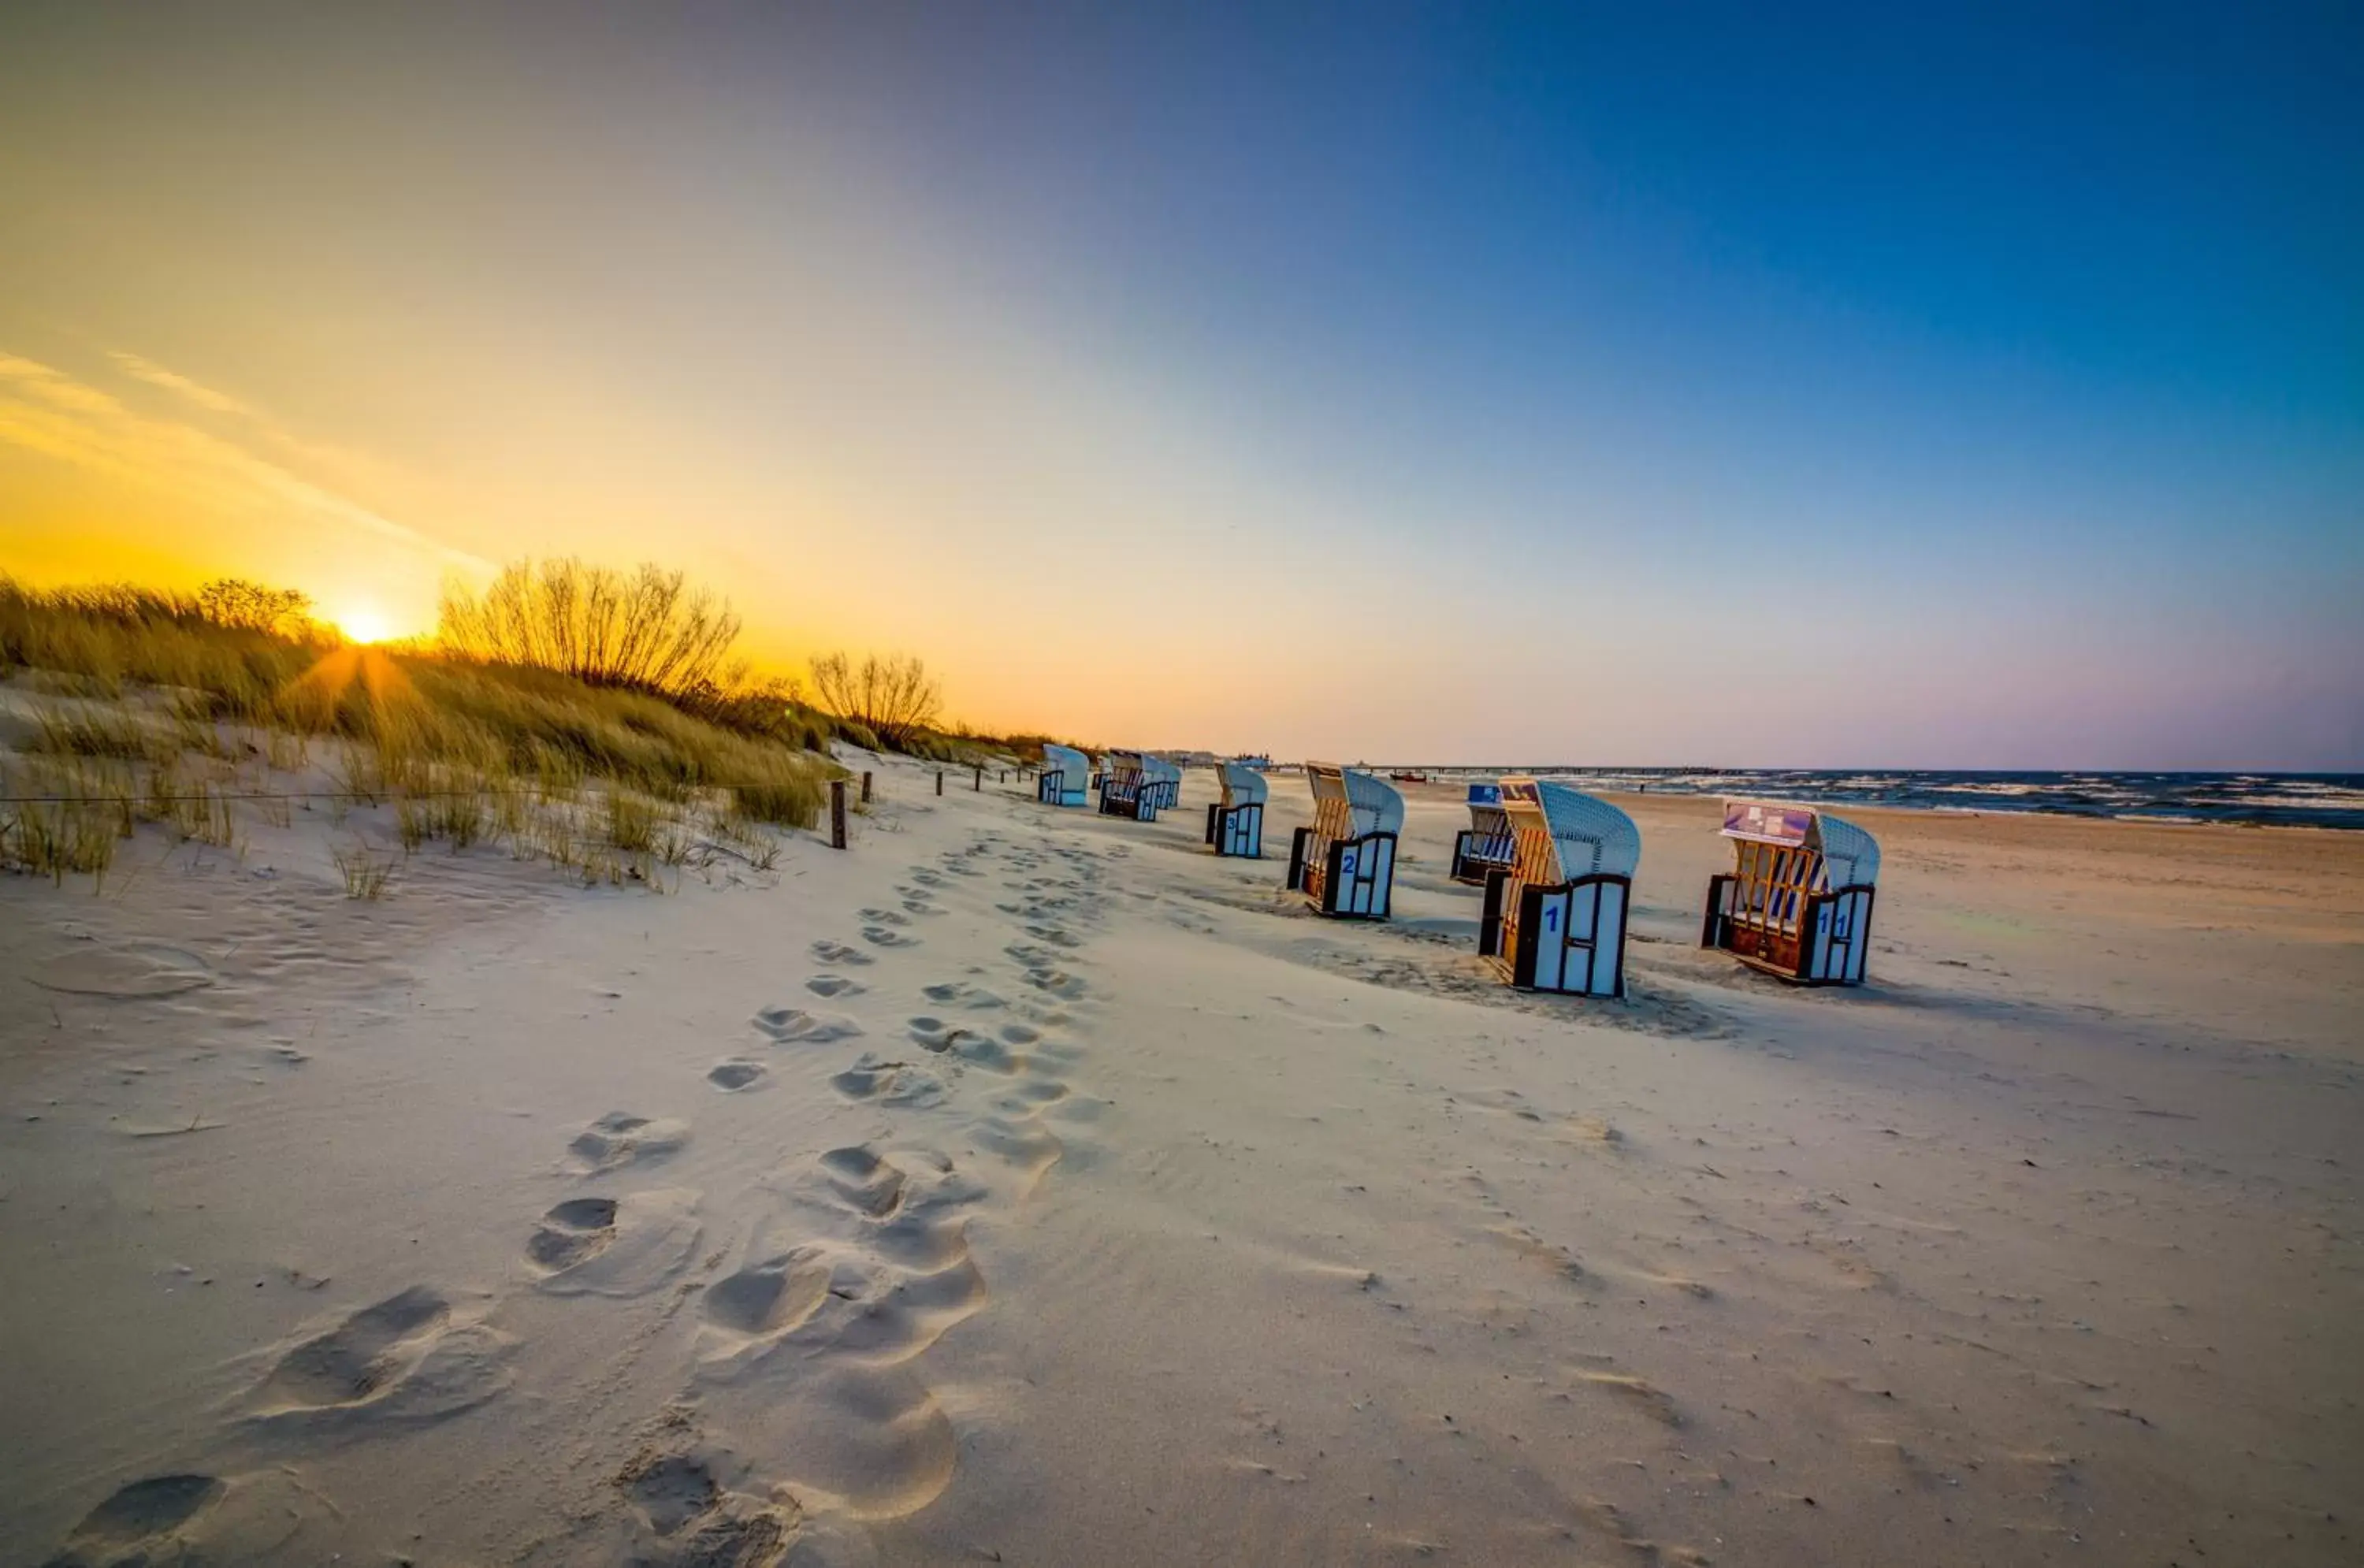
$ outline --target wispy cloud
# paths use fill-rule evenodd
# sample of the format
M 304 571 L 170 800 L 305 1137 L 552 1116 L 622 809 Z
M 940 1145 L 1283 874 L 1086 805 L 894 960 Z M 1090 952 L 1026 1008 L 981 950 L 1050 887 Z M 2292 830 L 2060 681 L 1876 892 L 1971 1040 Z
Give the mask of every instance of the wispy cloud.
M 231 516 L 251 515 L 259 506 L 290 510 L 406 545 L 452 565 L 489 573 L 492 563 L 388 517 L 251 445 L 254 435 L 283 450 L 303 452 L 303 444 L 254 406 L 134 354 L 117 352 L 109 356 L 128 376 L 210 414 L 231 417 L 249 426 L 248 440 L 233 439 L 179 417 L 142 412 L 108 392 L 49 365 L 0 350 L 0 440 Z
M 136 354 L 117 350 L 109 355 L 130 377 L 173 393 L 196 405 L 216 412 L 256 417 L 254 411 L 242 401 L 167 369 Z

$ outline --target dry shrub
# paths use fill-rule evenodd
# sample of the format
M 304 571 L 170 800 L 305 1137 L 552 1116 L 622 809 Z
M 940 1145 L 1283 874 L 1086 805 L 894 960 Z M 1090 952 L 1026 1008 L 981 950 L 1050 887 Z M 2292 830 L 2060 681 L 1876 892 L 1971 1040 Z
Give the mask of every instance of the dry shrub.
M 849 722 L 865 728 L 889 749 L 904 751 L 940 717 L 942 706 L 941 686 L 918 657 L 908 655 L 866 655 L 857 663 L 843 652 L 835 652 L 814 659 L 811 666 L 815 687 L 823 706 Z
M 489 663 L 522 665 L 565 673 L 589 685 L 663 694 L 686 694 L 721 689 L 734 673 L 723 664 L 742 626 L 727 602 L 686 584 L 684 573 L 645 562 L 630 574 L 573 559 L 510 563 L 480 595 L 455 583 L 446 587 L 440 608 L 437 639 L 446 653 Z

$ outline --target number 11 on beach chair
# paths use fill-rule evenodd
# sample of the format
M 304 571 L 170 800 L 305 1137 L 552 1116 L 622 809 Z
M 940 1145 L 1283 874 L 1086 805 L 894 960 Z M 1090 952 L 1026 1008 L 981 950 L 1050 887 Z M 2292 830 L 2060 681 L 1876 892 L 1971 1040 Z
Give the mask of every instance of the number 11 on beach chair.
M 1857 826 L 1815 808 L 1771 802 L 1727 800 L 1722 834 L 1734 842 L 1734 870 L 1711 878 L 1701 945 L 1727 951 L 1754 967 L 1791 982 L 1813 985 L 1861 984 L 1865 978 L 1880 851 L 1873 836 Z
M 1480 929 L 1480 954 L 1493 959 L 1515 988 L 1605 998 L 1624 995 L 1623 951 L 1633 878 L 1638 867 L 1642 841 L 1634 822 L 1616 806 L 1566 785 L 1522 777 L 1504 777 L 1499 786 L 1499 803 L 1512 833 L 1512 862 L 1489 872 Z
M 1320 913 L 1337 917 L 1385 919 L 1389 913 L 1393 864 L 1404 812 L 1402 797 L 1392 786 L 1371 773 L 1309 762 L 1304 767 L 1315 805 L 1315 822 L 1294 834 L 1287 887 L 1302 892 Z
M 1221 799 L 1209 804 L 1206 840 L 1219 857 L 1261 858 L 1261 837 L 1267 785 L 1261 773 L 1241 762 L 1228 762 L 1217 764 Z
M 1043 804 L 1060 806 L 1080 806 L 1086 804 L 1091 773 L 1089 759 L 1077 750 L 1055 744 L 1045 744 L 1043 769 L 1038 780 L 1038 799 Z

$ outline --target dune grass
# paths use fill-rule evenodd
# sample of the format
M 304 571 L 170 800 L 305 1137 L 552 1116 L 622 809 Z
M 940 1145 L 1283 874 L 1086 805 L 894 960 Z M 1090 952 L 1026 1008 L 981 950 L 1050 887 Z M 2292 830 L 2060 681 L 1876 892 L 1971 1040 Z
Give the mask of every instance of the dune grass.
M 329 791 L 352 807 L 394 805 L 396 829 L 407 853 L 436 841 L 460 849 L 490 839 L 603 882 L 648 881 L 655 864 L 678 864 L 704 841 L 753 863 L 771 857 L 750 844 L 753 824 L 810 828 L 835 765 L 806 750 L 828 736 L 783 697 L 760 691 L 699 699 L 734 718 L 734 728 L 642 691 L 595 686 L 560 672 L 345 645 L 300 623 L 290 632 L 212 620 L 197 599 L 129 588 L 39 592 L 0 576 L 0 678 L 17 677 L 46 694 L 5 795 L 70 797 L 0 809 L 0 862 L 60 878 L 70 872 L 103 874 L 117 844 L 141 822 L 163 822 L 181 838 L 235 846 L 234 796 L 272 794 L 268 778 L 321 765 Z M 347 879 L 376 897 L 385 879 Z M 285 798 L 261 817 L 284 825 Z

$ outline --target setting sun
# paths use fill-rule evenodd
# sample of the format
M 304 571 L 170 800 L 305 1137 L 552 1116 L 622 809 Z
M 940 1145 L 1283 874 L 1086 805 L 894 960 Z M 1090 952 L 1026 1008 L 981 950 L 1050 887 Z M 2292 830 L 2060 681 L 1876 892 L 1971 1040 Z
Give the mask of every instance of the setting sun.
M 388 640 L 395 635 L 392 625 L 385 614 L 373 606 L 349 606 L 332 617 L 333 624 L 351 641 L 361 644 L 374 644 Z

